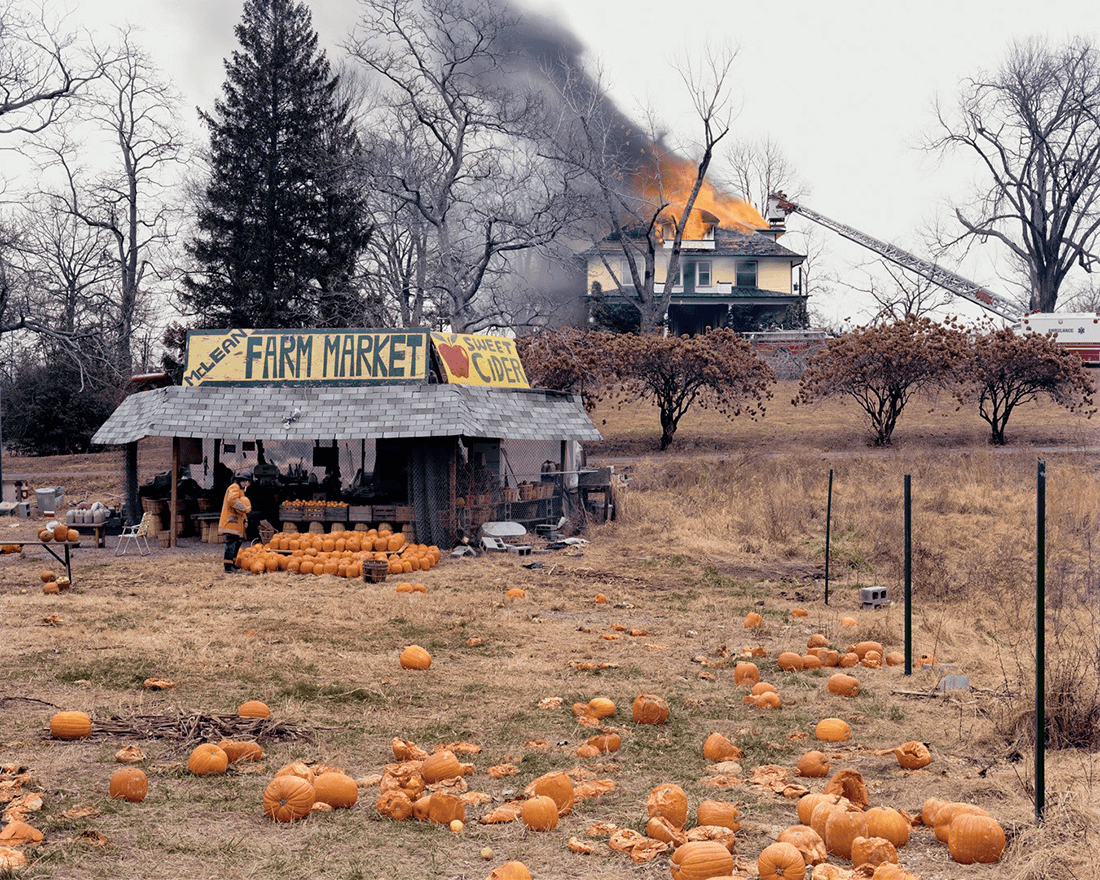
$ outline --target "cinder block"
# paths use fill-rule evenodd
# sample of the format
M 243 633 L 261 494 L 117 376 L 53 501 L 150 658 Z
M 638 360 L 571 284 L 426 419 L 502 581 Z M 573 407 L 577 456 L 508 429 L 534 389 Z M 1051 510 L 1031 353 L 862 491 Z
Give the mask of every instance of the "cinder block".
M 872 587 L 864 587 L 860 589 L 861 606 L 862 610 L 871 610 L 889 604 L 887 593 L 887 588 L 882 586 L 876 586 Z

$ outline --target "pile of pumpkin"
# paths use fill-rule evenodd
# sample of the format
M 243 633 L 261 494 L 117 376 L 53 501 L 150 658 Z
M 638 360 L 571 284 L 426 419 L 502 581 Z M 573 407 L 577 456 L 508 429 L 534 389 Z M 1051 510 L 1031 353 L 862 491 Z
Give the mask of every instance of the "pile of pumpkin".
M 50 594 L 57 594 L 68 589 L 71 585 L 70 579 L 64 575 L 59 577 L 51 570 L 42 570 L 40 573 L 43 593 Z
M 55 522 L 50 522 L 38 531 L 37 535 L 40 542 L 46 543 L 52 541 L 63 543 L 78 543 L 82 537 L 79 531 L 68 527 L 65 523 Z
M 257 544 L 243 547 L 235 560 L 237 567 L 258 574 L 281 571 L 318 575 L 330 574 L 340 577 L 359 578 L 363 573 L 363 563 L 369 561 L 386 561 L 390 575 L 428 570 L 438 563 L 442 554 L 437 546 L 407 543 L 404 533 L 371 529 L 367 531 L 337 531 L 326 534 L 277 532 L 267 544 Z

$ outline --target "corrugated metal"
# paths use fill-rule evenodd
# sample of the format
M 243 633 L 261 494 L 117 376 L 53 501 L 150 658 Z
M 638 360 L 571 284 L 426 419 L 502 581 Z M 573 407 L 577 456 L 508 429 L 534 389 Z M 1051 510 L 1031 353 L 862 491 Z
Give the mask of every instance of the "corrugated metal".
M 258 438 L 273 440 L 370 439 L 457 436 L 523 440 L 601 440 L 577 396 L 554 391 L 501 389 L 453 385 L 397 385 L 329 388 L 323 387 L 171 386 L 128 396 L 91 440 L 100 445 L 122 445 L 147 437 Z

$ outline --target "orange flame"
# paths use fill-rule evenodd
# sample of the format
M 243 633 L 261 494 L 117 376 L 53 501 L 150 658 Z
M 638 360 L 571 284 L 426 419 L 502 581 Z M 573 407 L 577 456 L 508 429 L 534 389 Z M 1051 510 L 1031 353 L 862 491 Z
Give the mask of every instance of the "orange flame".
M 723 228 L 749 232 L 768 228 L 768 223 L 752 205 L 737 196 L 719 191 L 705 179 L 695 201 L 683 235 L 683 240 L 699 240 L 705 237 L 708 227 L 715 223 Z M 676 156 L 664 156 L 657 164 L 657 168 L 639 172 L 635 178 L 636 189 L 650 202 L 669 205 L 660 215 L 674 225 L 678 223 L 695 181 L 698 168 L 694 163 Z

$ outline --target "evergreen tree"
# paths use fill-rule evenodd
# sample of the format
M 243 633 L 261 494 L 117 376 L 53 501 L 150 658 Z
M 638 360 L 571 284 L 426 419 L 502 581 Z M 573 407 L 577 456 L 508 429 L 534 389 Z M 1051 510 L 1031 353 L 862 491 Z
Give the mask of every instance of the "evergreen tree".
M 227 77 L 213 113 L 199 112 L 211 136 L 211 174 L 197 218 L 197 233 L 188 246 L 197 268 L 185 278 L 181 298 L 204 326 L 259 327 L 345 326 L 360 319 L 354 291 L 356 264 L 368 237 L 363 202 L 352 182 L 352 171 L 361 151 L 346 101 L 338 96 L 338 81 L 318 43 L 307 5 L 293 0 L 246 0 L 241 22 L 234 28 L 240 47 L 225 64 Z

